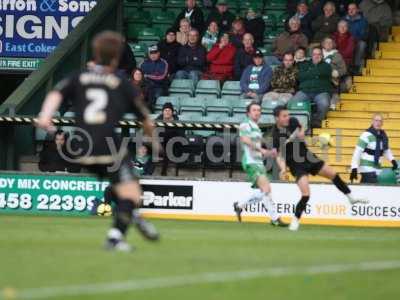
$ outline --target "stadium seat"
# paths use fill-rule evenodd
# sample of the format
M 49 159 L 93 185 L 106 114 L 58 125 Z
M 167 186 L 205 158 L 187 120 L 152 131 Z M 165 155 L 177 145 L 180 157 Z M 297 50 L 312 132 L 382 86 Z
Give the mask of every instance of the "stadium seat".
M 163 0 L 142 0 L 142 7 L 145 8 L 151 8 L 153 10 L 155 8 L 161 9 L 165 7 L 165 1 Z
M 186 118 L 190 118 L 190 120 L 195 122 L 201 120 L 204 114 L 204 110 L 203 107 L 197 106 L 181 106 L 180 109 L 180 115 L 184 116 Z
M 205 107 L 205 103 L 204 99 L 200 99 L 195 97 L 185 97 L 179 99 L 179 103 L 180 107 L 201 107 L 204 111 Z
M 240 81 L 226 81 L 223 86 L 221 93 L 221 97 L 224 98 L 224 96 L 240 96 L 241 94 Z
M 177 94 L 182 94 L 192 96 L 194 95 L 194 84 L 192 80 L 190 79 L 174 79 L 171 84 L 169 89 L 169 93 Z
M 262 109 L 265 110 L 271 111 L 276 107 L 280 105 L 284 105 L 284 102 L 277 100 L 264 100 L 262 103 Z
M 195 91 L 196 95 L 214 95 L 217 97 L 219 97 L 221 92 L 220 83 L 218 80 L 200 80 L 198 83 Z
M 311 104 L 309 100 L 305 100 L 307 101 L 289 101 L 287 107 L 289 110 L 298 111 L 304 111 L 310 113 L 311 113 Z
M 271 10 L 286 10 L 287 6 L 287 0 L 270 0 L 268 1 L 267 2 L 266 7 Z
M 263 7 L 264 5 L 262 1 L 252 0 L 243 0 L 245 1 L 240 1 L 238 2 L 238 6 L 239 12 L 241 16 L 245 16 L 246 13 L 249 8 L 254 8 L 258 11 L 261 12 L 263 11 Z
M 140 24 L 151 25 L 152 21 L 151 20 L 151 15 L 149 11 L 136 10 L 134 13 L 128 16 L 127 22 L 131 24 Z
M 273 14 L 266 14 L 262 16 L 262 17 L 266 25 L 267 31 L 271 30 L 275 30 L 276 29 L 276 25 L 277 21 L 276 20 L 276 16 Z
M 175 20 L 175 13 L 170 11 L 155 11 L 157 12 L 152 12 L 152 20 L 153 24 L 152 27 L 158 29 L 161 33 L 165 33 L 167 29 L 171 27 L 173 24 Z
M 137 37 L 138 41 L 149 46 L 150 46 L 157 43 L 161 38 L 163 35 L 158 28 L 144 28 L 138 32 L 138 36 Z
M 276 21 L 276 25 L 278 30 L 280 29 L 282 30 L 284 28 L 287 21 L 289 17 L 288 13 L 286 12 L 283 13 L 277 17 Z
M 215 98 L 208 98 L 204 100 L 205 106 L 206 107 L 208 108 L 213 107 L 223 107 L 231 109 L 232 105 L 231 106 L 231 101 L 228 99 L 220 99 L 213 97 Z
M 223 122 L 226 120 L 230 117 L 231 109 L 228 107 L 207 107 L 206 112 L 207 116 L 211 116 L 214 117 L 220 121 Z
M 129 45 L 134 54 L 135 58 L 138 57 L 145 57 L 147 54 L 147 45 L 138 43 L 130 43 Z
M 392 169 L 388 168 L 384 168 L 378 176 L 378 183 L 382 185 L 394 185 L 398 183 L 397 175 L 396 174 Z
M 272 113 L 262 113 L 259 123 L 264 124 L 274 124 L 275 120 L 275 119 Z

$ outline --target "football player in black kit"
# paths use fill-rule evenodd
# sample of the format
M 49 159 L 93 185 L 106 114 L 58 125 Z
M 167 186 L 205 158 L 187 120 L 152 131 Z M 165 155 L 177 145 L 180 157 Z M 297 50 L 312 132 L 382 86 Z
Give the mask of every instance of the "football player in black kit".
M 318 175 L 330 179 L 337 188 L 347 197 L 348 201 L 352 204 L 360 203 L 365 204 L 369 201 L 354 198 L 348 186 L 339 176 L 332 167 L 319 158 L 313 153 L 309 151 L 305 142 L 305 133 L 304 129 L 295 117 L 290 117 L 288 110 L 285 106 L 279 106 L 274 109 L 274 114 L 276 123 L 272 130 L 273 146 L 278 152 L 277 162 L 280 169 L 280 179 L 286 180 L 286 167 L 288 167 L 292 175 L 296 178 L 296 182 L 301 192 L 302 196 L 295 209 L 295 214 L 289 227 L 290 230 L 297 231 L 300 224 L 300 219 L 302 214 L 306 208 L 310 196 L 309 179 L 309 175 Z
M 127 228 L 133 223 L 145 237 L 151 240 L 156 240 L 160 237 L 153 225 L 143 220 L 136 210 L 140 207 L 141 189 L 138 179 L 133 172 L 133 167 L 126 147 L 121 147 L 121 140 L 115 132 L 115 127 L 125 112 L 133 112 L 138 120 L 142 122 L 144 134 L 151 137 L 154 127 L 143 104 L 138 91 L 125 79 L 115 74 L 123 47 L 123 39 L 121 35 L 115 32 L 105 31 L 94 37 L 92 44 L 95 64 L 90 66 L 89 68 L 63 80 L 47 95 L 38 118 L 37 126 L 46 130 L 51 131 L 55 129 L 51 119 L 63 101 L 71 101 L 75 112 L 76 128 L 74 134 L 74 153 L 78 149 L 81 153 L 75 157 L 75 161 L 93 173 L 100 179 L 109 179 L 113 193 L 116 198 L 116 208 L 112 228 L 107 232 L 106 248 L 112 250 L 129 251 L 133 249 L 126 241 Z M 156 140 L 153 145 L 157 145 Z

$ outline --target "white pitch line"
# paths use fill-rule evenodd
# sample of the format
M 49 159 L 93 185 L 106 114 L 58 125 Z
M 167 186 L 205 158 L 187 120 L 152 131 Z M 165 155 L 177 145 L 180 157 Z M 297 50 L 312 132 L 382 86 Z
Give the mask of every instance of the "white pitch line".
M 190 285 L 197 285 L 211 283 L 221 283 L 270 277 L 276 278 L 297 275 L 314 275 L 340 273 L 356 271 L 360 272 L 367 271 L 380 271 L 385 270 L 400 269 L 400 260 L 388 261 L 364 262 L 349 264 L 343 264 L 321 265 L 301 267 L 274 267 L 263 269 L 245 270 L 239 271 L 225 272 L 203 273 L 195 275 L 191 275 L 164 277 L 132 280 L 120 282 L 110 282 L 91 284 L 54 287 L 45 287 L 20 290 L 15 291 L 15 296 L 7 298 L 3 295 L 0 296 L 0 300 L 11 299 L 48 299 L 65 296 L 75 296 L 105 294 L 152 289 L 180 287 Z

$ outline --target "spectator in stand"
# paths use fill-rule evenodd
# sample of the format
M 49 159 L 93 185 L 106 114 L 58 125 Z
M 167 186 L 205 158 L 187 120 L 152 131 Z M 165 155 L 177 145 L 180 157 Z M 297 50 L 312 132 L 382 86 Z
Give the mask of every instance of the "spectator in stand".
M 234 79 L 236 80 L 240 80 L 242 74 L 245 68 L 253 63 L 253 57 L 254 53 L 256 50 L 254 47 L 254 40 L 253 36 L 249 33 L 246 33 L 243 37 L 243 47 L 239 48 L 238 49 L 235 56 L 234 71 Z
M 296 51 L 300 47 L 304 47 L 305 49 L 308 45 L 308 40 L 305 34 L 303 34 L 300 30 L 301 23 L 300 19 L 296 17 L 292 17 L 289 21 L 289 30 L 282 33 L 274 40 L 273 44 L 272 49 L 274 56 L 267 57 L 267 63 L 271 65 L 272 64 L 280 64 L 284 54 L 288 52 L 292 52 Z
M 265 23 L 260 14 L 258 13 L 256 8 L 250 7 L 247 12 L 245 21 L 244 23 L 245 27 L 245 31 L 252 34 L 254 39 L 254 43 L 255 47 L 261 47 L 263 46 L 263 42 L 265 29 Z
M 134 160 L 133 159 L 134 172 L 138 177 L 145 175 L 152 175 L 154 171 L 155 168 L 150 153 L 149 147 L 145 145 L 141 145 L 143 146 L 138 147 Z
M 266 64 L 264 60 L 264 55 L 260 50 L 256 50 L 253 56 L 253 64 L 249 65 L 244 71 L 241 77 L 240 81 L 240 85 L 242 94 L 242 98 L 247 99 L 253 99 L 257 101 L 261 101 L 263 96 L 268 90 L 270 86 L 270 82 L 272 77 L 272 71 L 271 67 Z
M 393 21 L 392 12 L 390 6 L 383 0 L 364 0 L 359 5 L 360 9 L 364 16 L 367 20 L 369 24 L 377 28 L 379 36 L 381 42 L 387 42 L 389 34 Z
M 201 77 L 206 66 L 206 50 L 203 46 L 199 44 L 199 33 L 196 29 L 192 29 L 189 34 L 189 41 L 187 45 L 181 47 L 179 51 L 178 58 L 178 66 L 179 70 L 176 74 L 175 79 L 192 79 L 196 86 Z
M 148 101 L 147 94 L 146 81 L 145 83 L 143 72 L 142 73 L 141 69 L 134 69 L 132 72 L 131 76 L 131 80 L 132 84 L 136 87 L 139 92 L 140 90 L 141 97 L 144 102 L 149 108 L 151 107 L 150 103 Z
M 184 46 L 188 43 L 188 39 L 189 33 L 191 29 L 190 23 L 188 19 L 184 18 L 185 19 L 181 19 L 178 32 L 176 34 L 176 40 L 180 45 Z
M 283 57 L 283 64 L 274 69 L 271 82 L 271 91 L 266 94 L 263 98 L 263 101 L 279 100 L 285 103 L 285 104 L 292 98 L 296 91 L 297 84 L 298 78 L 298 69 L 294 65 L 294 54 L 291 52 L 286 52 Z
M 333 39 L 327 36 L 322 42 L 323 53 L 324 61 L 331 65 L 332 71 L 332 78 L 333 92 L 330 103 L 330 107 L 332 110 L 336 109 L 336 106 L 339 101 L 339 96 L 340 92 L 346 92 L 350 90 L 352 84 L 351 77 L 348 76 L 348 70 L 344 59 L 337 49 L 336 50 L 336 45 Z
M 216 21 L 211 21 L 209 24 L 208 29 L 204 34 L 202 40 L 201 39 L 201 44 L 205 47 L 207 51 L 210 51 L 213 46 L 217 43 L 219 35 L 219 30 L 218 25 Z
M 178 15 L 176 19 L 174 26 L 176 30 L 180 24 L 180 21 L 185 18 L 189 20 L 191 28 L 197 29 L 201 34 L 205 28 L 203 12 L 202 11 L 196 4 L 196 0 L 186 0 L 186 6 Z
M 206 79 L 219 80 L 223 82 L 227 80 L 233 80 L 234 62 L 236 51 L 236 47 L 230 42 L 230 38 L 228 33 L 224 33 L 220 38 L 219 43 L 215 44 L 207 56 L 207 60 L 209 64 L 209 69 L 204 78 Z
M 167 61 L 168 65 L 168 71 L 169 75 L 172 75 L 176 73 L 177 69 L 177 61 L 180 45 L 176 40 L 176 35 L 175 31 L 171 28 L 166 31 L 166 35 L 164 40 L 163 40 L 158 43 L 158 47 L 160 51 L 160 57 Z
M 147 101 L 149 109 L 153 112 L 154 105 L 158 97 L 165 95 L 168 85 L 168 64 L 165 60 L 160 57 L 160 52 L 157 45 L 154 45 L 148 48 L 148 57 L 141 66 L 141 69 L 144 75 L 145 81 L 147 88 Z
M 347 22 L 349 26 L 349 30 L 353 37 L 357 40 L 356 49 L 354 55 L 354 69 L 353 73 L 356 75 L 360 74 L 362 66 L 363 66 L 366 53 L 367 46 L 368 32 L 368 22 L 359 11 L 359 9 L 356 3 L 351 3 L 348 7 L 348 13 L 344 18 Z
M 66 146 L 66 142 L 68 137 L 67 133 L 61 130 L 57 130 L 54 135 L 54 140 L 44 142 L 43 148 L 40 153 L 39 164 L 39 170 L 43 172 L 67 172 L 80 173 L 80 167 L 67 161 L 65 158 L 70 156 L 67 151 Z
M 316 112 L 312 117 L 311 125 L 315 128 L 320 128 L 322 120 L 324 120 L 329 109 L 332 89 L 332 69 L 330 65 L 323 61 L 323 55 L 321 47 L 315 47 L 312 51 L 312 57 L 311 61 L 306 61 L 298 64 L 299 74 L 299 90 L 289 102 L 306 101 L 311 101 L 315 103 L 317 108 Z
M 313 43 L 320 43 L 325 37 L 330 36 L 336 31 L 338 23 L 340 19 L 336 12 L 336 8 L 333 2 L 326 2 L 323 9 L 324 14 L 316 18 L 312 23 L 312 28 L 314 32 Z
M 231 40 L 232 42 L 238 49 L 242 47 L 242 43 L 243 37 L 246 32 L 244 25 L 244 21 L 241 19 L 239 18 L 232 22 L 232 29 L 230 32 Z
M 307 49 L 303 47 L 300 47 L 295 51 L 294 56 L 295 64 L 298 64 L 307 60 Z
M 378 183 L 378 176 L 382 170 L 381 167 L 381 160 L 383 156 L 392 163 L 392 170 L 395 171 L 399 169 L 398 164 L 389 146 L 389 140 L 387 135 L 383 128 L 383 116 L 377 112 L 373 117 L 371 126 L 361 134 L 353 153 L 351 166 L 352 170 L 350 177 L 352 183 L 354 179 L 358 179 L 357 172 L 361 173 L 361 183 L 369 183 L 374 184 Z
M 179 143 L 173 143 L 172 146 L 167 147 L 170 140 L 175 137 L 179 137 L 184 136 L 184 131 L 181 130 L 183 129 L 166 127 L 160 133 L 160 139 L 163 149 L 163 155 L 161 175 L 166 177 L 167 173 L 168 167 L 170 161 L 169 158 L 174 157 L 180 157 L 179 152 L 180 150 Z M 179 120 L 178 116 L 175 113 L 174 107 L 173 107 L 172 103 L 168 102 L 163 105 L 162 112 L 156 119 L 162 121 L 166 122 L 170 122 Z M 172 149 L 173 153 L 168 153 L 168 149 Z
M 338 23 L 338 30 L 333 35 L 333 41 L 334 41 L 339 52 L 342 56 L 348 68 L 353 65 L 354 54 L 357 42 L 356 40 L 351 34 L 348 29 L 348 23 L 343 20 Z
M 226 0 L 218 0 L 216 4 L 216 8 L 212 10 L 207 20 L 207 24 L 209 24 L 213 21 L 217 22 L 219 28 L 221 33 L 225 33 L 230 31 L 232 24 L 232 23 L 235 19 L 235 15 L 229 11 L 229 6 Z
M 313 21 L 311 13 L 309 12 L 309 8 L 306 0 L 300 0 L 297 6 L 297 10 L 293 17 L 295 17 L 299 18 L 301 23 L 300 29 L 302 33 L 304 33 L 307 37 L 308 41 L 311 41 L 313 36 L 312 25 L 312 21 Z

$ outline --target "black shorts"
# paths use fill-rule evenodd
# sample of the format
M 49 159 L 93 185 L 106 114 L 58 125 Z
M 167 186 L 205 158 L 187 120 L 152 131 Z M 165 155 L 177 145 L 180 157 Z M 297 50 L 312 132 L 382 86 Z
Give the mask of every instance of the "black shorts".
M 120 166 L 113 166 L 113 164 L 87 164 L 81 166 L 88 169 L 90 173 L 95 174 L 100 180 L 109 179 L 111 185 L 122 183 L 140 180 L 134 173 L 134 167 L 130 158 L 127 154 L 122 160 Z
M 314 176 L 318 174 L 323 167 L 325 163 L 324 161 L 319 159 L 316 159 L 312 161 L 306 160 L 301 163 L 295 163 L 288 165 L 290 171 L 292 175 L 296 178 L 296 182 L 303 176 L 308 175 L 312 175 Z

